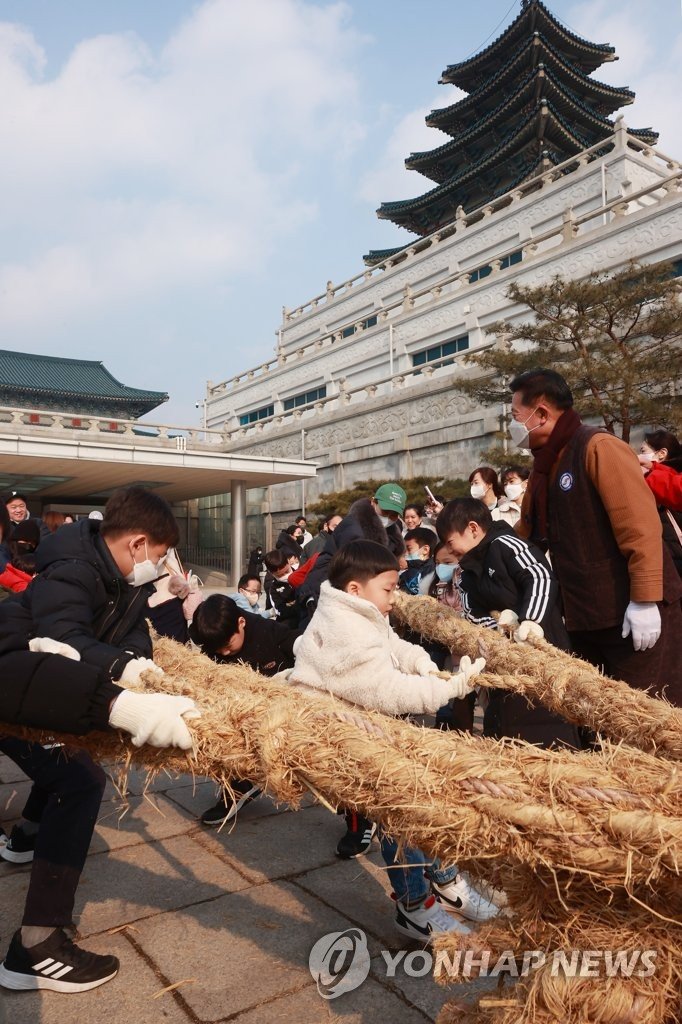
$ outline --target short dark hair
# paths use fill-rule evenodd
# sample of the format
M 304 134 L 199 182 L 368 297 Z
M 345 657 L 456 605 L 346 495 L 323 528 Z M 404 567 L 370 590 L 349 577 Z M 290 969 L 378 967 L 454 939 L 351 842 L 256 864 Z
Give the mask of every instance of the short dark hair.
M 328 580 L 333 588 L 344 591 L 351 581 L 364 583 L 387 571 L 399 571 L 399 563 L 394 554 L 385 546 L 375 542 L 366 540 L 356 540 L 347 544 L 334 555 L 329 565 Z
M 497 498 L 501 497 L 504 493 L 499 481 L 498 474 L 492 467 L 486 466 L 479 466 L 469 475 L 469 484 L 478 473 L 486 483 L 492 485 L 495 494 Z
M 289 536 L 293 537 L 296 530 L 301 529 L 297 522 L 287 527 L 284 532 Z
M 264 564 L 270 573 L 273 573 L 280 570 L 285 567 L 290 556 L 281 549 L 274 549 L 271 551 L 266 553 L 263 557 Z
M 520 392 L 523 404 L 527 406 L 540 399 L 544 398 L 557 409 L 566 410 L 573 406 L 573 395 L 565 379 L 555 371 L 543 368 L 539 368 L 526 371 L 514 377 L 509 386 L 512 393 Z
M 179 540 L 178 526 L 170 506 L 164 498 L 142 487 L 134 486 L 116 489 L 107 502 L 100 530 L 102 536 L 114 539 L 124 534 L 135 532 L 144 533 L 155 543 L 175 547 Z
M 403 538 L 406 544 L 410 540 L 415 540 L 420 546 L 428 546 L 432 556 L 438 539 L 433 530 L 422 527 L 418 527 L 407 531 Z
M 530 475 L 530 471 L 528 467 L 518 465 L 514 464 L 507 467 L 502 470 L 500 475 L 502 484 L 504 485 L 510 475 L 514 474 L 518 475 L 521 480 L 528 480 Z
M 406 505 L 404 511 L 403 515 L 410 509 L 414 510 L 421 519 L 425 514 L 425 510 L 423 505 L 412 503 Z
M 245 618 L 245 614 L 240 610 L 235 601 L 225 595 L 213 594 L 205 599 L 197 608 L 189 628 L 190 639 L 209 656 L 214 656 L 220 648 L 224 647 L 239 628 L 238 624 L 240 618 Z
M 447 503 L 437 517 L 436 526 L 440 540 L 446 542 L 451 533 L 462 533 L 466 528 L 469 522 L 476 522 L 484 532 L 488 532 L 493 523 L 490 511 L 482 501 L 468 497 L 455 499 Z
M 298 525 L 302 522 L 307 524 L 307 520 L 305 516 L 301 515 L 295 520 L 295 524 Z
M 248 573 L 241 576 L 238 581 L 237 588 L 238 590 L 246 587 L 249 581 L 254 581 L 260 584 L 261 582 L 259 575 L 251 574 Z
M 644 439 L 647 445 L 655 451 L 659 451 L 664 448 L 668 450 L 668 457 L 666 461 L 677 460 L 682 456 L 682 446 L 675 435 L 664 429 L 658 429 L 654 431 L 645 433 Z

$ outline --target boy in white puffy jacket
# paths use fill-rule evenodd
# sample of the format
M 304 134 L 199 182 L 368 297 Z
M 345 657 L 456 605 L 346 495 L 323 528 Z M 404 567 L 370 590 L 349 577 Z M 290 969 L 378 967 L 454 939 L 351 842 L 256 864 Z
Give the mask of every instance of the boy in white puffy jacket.
M 449 678 L 440 678 L 437 667 L 423 649 L 401 639 L 392 629 L 387 618 L 395 600 L 399 563 L 389 549 L 371 541 L 357 540 L 340 549 L 330 563 L 328 581 L 322 584 L 318 606 L 306 631 L 294 647 L 296 659 L 290 682 L 322 690 L 360 706 L 392 715 L 433 712 L 453 697 L 464 697 L 472 691 L 472 680 L 486 664 L 481 658 L 472 665 L 468 657 L 461 658 L 460 671 Z M 397 929 L 412 938 L 428 940 L 433 932 L 454 930 L 468 931 L 467 926 L 443 911 L 445 906 L 477 922 L 495 916 L 498 910 L 458 874 L 456 867 L 441 870 L 437 861 L 430 863 L 421 850 L 404 847 L 400 866 L 396 863 L 397 843 L 381 834 L 381 849 L 395 893 Z

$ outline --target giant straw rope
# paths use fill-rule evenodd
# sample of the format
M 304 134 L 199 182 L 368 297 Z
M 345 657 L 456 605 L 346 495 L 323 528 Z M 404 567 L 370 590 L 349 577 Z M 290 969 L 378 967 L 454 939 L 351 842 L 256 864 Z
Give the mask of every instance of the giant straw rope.
M 196 740 L 190 770 L 226 786 L 231 778 L 251 778 L 263 784 L 274 797 L 295 806 L 308 790 L 324 803 L 357 809 L 406 842 L 506 889 L 513 917 L 487 930 L 512 948 L 532 942 L 556 944 L 581 935 L 578 923 L 587 917 L 609 937 L 633 929 L 645 942 L 656 943 L 668 968 L 667 981 L 654 978 L 642 993 L 630 978 L 602 993 L 599 982 L 557 988 L 557 980 L 538 972 L 500 1005 L 481 1007 L 474 1019 L 482 1024 L 612 1024 L 673 1024 L 680 978 L 668 964 L 682 961 L 682 905 L 682 781 L 674 757 L 674 709 L 647 696 L 647 723 L 655 720 L 659 703 L 666 723 L 666 757 L 607 741 L 599 752 L 543 751 L 522 743 L 500 742 L 431 730 L 347 706 L 329 695 L 313 696 L 260 676 L 244 665 L 220 665 L 167 639 L 155 642 L 154 658 L 166 677 L 144 676 L 139 689 L 183 694 L 195 698 L 203 717 L 189 725 Z M 57 738 L 90 751 L 95 758 L 142 765 L 150 770 L 188 771 L 188 757 L 177 751 L 133 748 L 123 734 L 110 732 Z M 479 630 L 466 636 L 458 654 L 482 640 L 489 647 L 489 669 L 507 652 L 505 678 L 518 648 L 507 640 Z M 546 651 L 521 651 L 528 679 Z M 583 1013 L 590 992 L 602 994 L 589 1006 L 612 1007 L 611 1017 Z M 584 663 L 569 659 L 580 679 L 587 672 Z M 13 727 L 15 733 L 37 740 L 39 732 Z M 623 1016 L 620 1007 L 637 1008 L 638 1017 Z M 460 1020 L 446 1007 L 441 1022 Z M 649 726 L 644 744 L 656 748 Z M 562 692 L 570 693 L 570 681 L 562 676 Z M 565 1014 L 557 1018 L 555 1010 L 563 998 Z

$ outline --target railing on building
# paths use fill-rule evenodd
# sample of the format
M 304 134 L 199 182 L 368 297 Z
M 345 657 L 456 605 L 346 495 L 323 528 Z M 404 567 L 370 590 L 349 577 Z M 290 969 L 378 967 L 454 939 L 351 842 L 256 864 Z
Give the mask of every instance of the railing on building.
M 0 434 L 6 428 L 19 430 L 24 437 L 35 433 L 43 435 L 47 430 L 62 436 L 66 433 L 79 440 L 104 441 L 118 443 L 132 443 L 136 446 L 160 446 L 178 451 L 224 449 L 230 435 L 224 431 L 160 424 L 62 411 L 20 408 L 0 405 Z
M 523 260 L 533 258 L 541 248 L 544 255 L 554 241 L 558 245 L 569 243 L 578 236 L 581 227 L 600 218 L 617 219 L 642 208 L 638 201 L 647 198 L 655 201 L 682 190 L 682 168 L 679 162 L 628 134 L 622 118 L 618 118 L 614 135 L 568 160 L 550 168 L 486 205 L 466 214 L 462 209 L 452 223 L 425 237 L 417 240 L 390 258 L 335 286 L 329 281 L 327 291 L 292 311 L 284 310 L 285 323 L 316 311 L 320 305 L 345 296 L 357 285 L 366 283 L 379 274 L 407 260 L 532 193 L 561 178 L 569 171 L 587 165 L 607 152 L 633 150 L 663 164 L 669 173 L 637 191 L 621 195 L 579 216 L 569 207 L 563 212 L 562 224 L 534 236 L 503 251 L 491 262 L 492 274 L 505 273 L 502 263 L 520 249 Z M 473 267 L 457 271 L 431 286 L 415 290 L 406 284 L 400 300 L 375 310 L 378 325 L 370 328 L 363 326 L 369 315 L 366 309 L 359 316 L 303 344 L 293 354 L 280 353 L 278 357 L 209 387 L 209 397 L 246 385 L 277 368 L 316 353 L 323 347 L 340 343 L 365 330 L 380 331 L 390 317 L 413 309 L 419 302 L 437 300 L 455 290 L 477 287 L 478 282 L 470 282 Z M 272 418 L 242 429 L 261 430 Z M 281 416 L 275 416 L 274 421 L 281 422 Z

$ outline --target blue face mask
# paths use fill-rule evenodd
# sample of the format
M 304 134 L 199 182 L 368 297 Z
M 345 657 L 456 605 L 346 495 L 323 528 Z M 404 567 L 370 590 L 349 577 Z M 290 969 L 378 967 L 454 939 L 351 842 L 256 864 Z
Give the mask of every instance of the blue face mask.
M 436 574 L 439 580 L 446 583 L 452 581 L 454 575 L 455 565 L 442 563 L 436 566 Z

